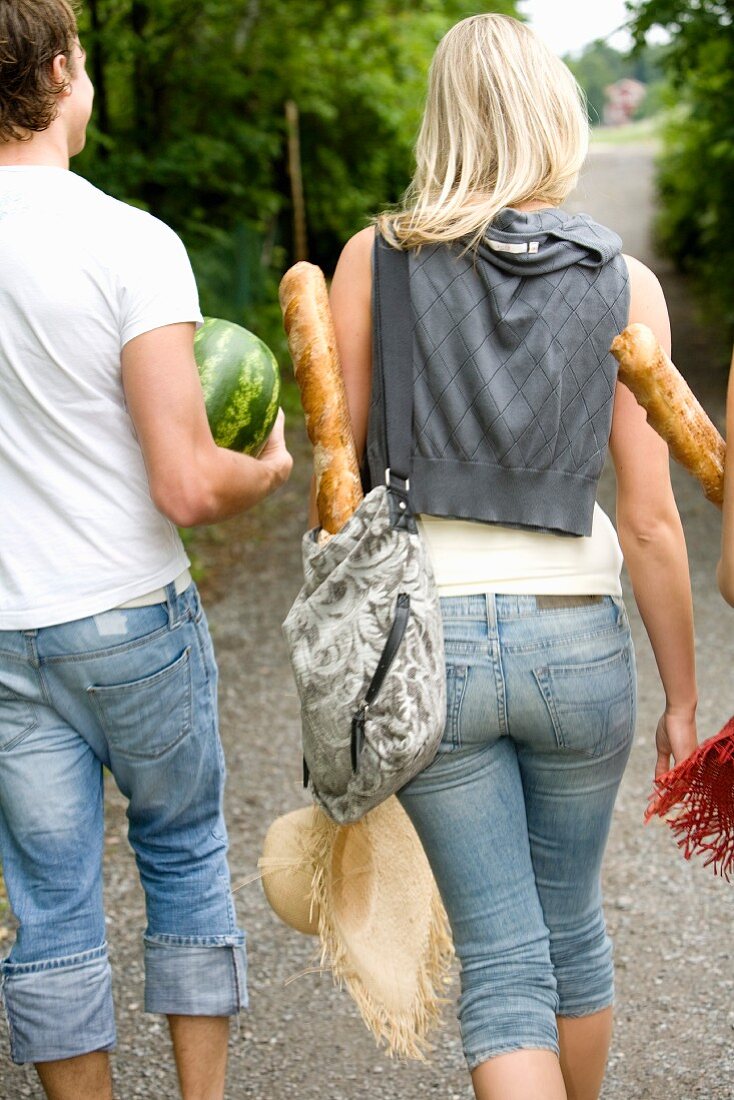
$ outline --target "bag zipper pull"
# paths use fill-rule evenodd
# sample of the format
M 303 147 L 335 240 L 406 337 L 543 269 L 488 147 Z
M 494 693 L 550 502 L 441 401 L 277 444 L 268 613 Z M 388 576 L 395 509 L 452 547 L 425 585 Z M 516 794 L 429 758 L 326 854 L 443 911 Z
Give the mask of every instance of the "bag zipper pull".
M 353 774 L 357 772 L 359 764 L 359 759 L 364 741 L 365 723 L 368 706 L 365 702 L 357 711 L 353 717 L 351 729 L 351 762 Z
M 370 705 L 375 701 L 396 655 L 406 630 L 410 613 L 410 596 L 406 593 L 398 593 L 396 608 L 392 624 L 376 669 L 368 688 L 363 702 L 353 716 L 351 728 L 351 762 L 353 774 L 358 771 L 359 760 L 365 738 L 365 724 Z

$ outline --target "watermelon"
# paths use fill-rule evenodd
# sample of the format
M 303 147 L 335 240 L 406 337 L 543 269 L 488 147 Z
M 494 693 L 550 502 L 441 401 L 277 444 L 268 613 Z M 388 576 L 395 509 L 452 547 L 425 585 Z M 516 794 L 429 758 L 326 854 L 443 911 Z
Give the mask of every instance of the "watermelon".
M 280 381 L 278 366 L 274 355 L 264 342 L 243 327 L 229 321 L 215 318 L 206 318 L 194 337 L 194 351 L 205 400 L 208 421 L 215 441 L 218 445 L 235 451 L 256 454 L 262 449 L 273 427 L 279 407 Z

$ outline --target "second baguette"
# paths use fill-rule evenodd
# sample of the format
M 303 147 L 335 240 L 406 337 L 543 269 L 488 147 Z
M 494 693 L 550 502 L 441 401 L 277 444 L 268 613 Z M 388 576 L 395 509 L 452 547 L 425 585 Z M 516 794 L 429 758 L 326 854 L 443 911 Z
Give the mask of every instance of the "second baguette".
M 721 506 L 723 499 L 725 442 L 662 347 L 651 330 L 643 324 L 636 323 L 627 327 L 612 343 L 611 350 L 619 363 L 619 380 L 628 387 L 646 411 L 649 423 L 667 443 L 674 458 L 699 480 L 708 499 Z

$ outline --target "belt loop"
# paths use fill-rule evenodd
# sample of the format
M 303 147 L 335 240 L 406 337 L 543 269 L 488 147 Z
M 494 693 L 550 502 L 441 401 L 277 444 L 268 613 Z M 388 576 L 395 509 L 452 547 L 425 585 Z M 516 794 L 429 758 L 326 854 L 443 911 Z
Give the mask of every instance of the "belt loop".
M 177 625 L 179 618 L 176 588 L 174 582 L 170 582 L 165 588 L 166 601 L 169 620 L 169 629 L 173 629 Z
M 497 612 L 496 595 L 492 593 L 485 593 L 486 604 L 487 624 L 488 636 L 496 635 L 498 631 L 498 619 Z
M 33 667 L 38 668 L 40 664 L 37 645 L 38 629 L 30 629 L 30 630 L 21 631 L 25 641 L 26 653 L 26 658 Z

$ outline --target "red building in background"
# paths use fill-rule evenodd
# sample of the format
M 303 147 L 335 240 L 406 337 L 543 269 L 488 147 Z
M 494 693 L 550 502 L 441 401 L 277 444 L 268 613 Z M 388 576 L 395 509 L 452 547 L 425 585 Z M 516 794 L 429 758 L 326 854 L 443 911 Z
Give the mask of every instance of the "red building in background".
M 603 114 L 603 124 L 609 126 L 618 126 L 627 124 L 631 121 L 646 95 L 646 86 L 641 82 L 631 78 L 624 78 L 604 88 L 605 102 Z

